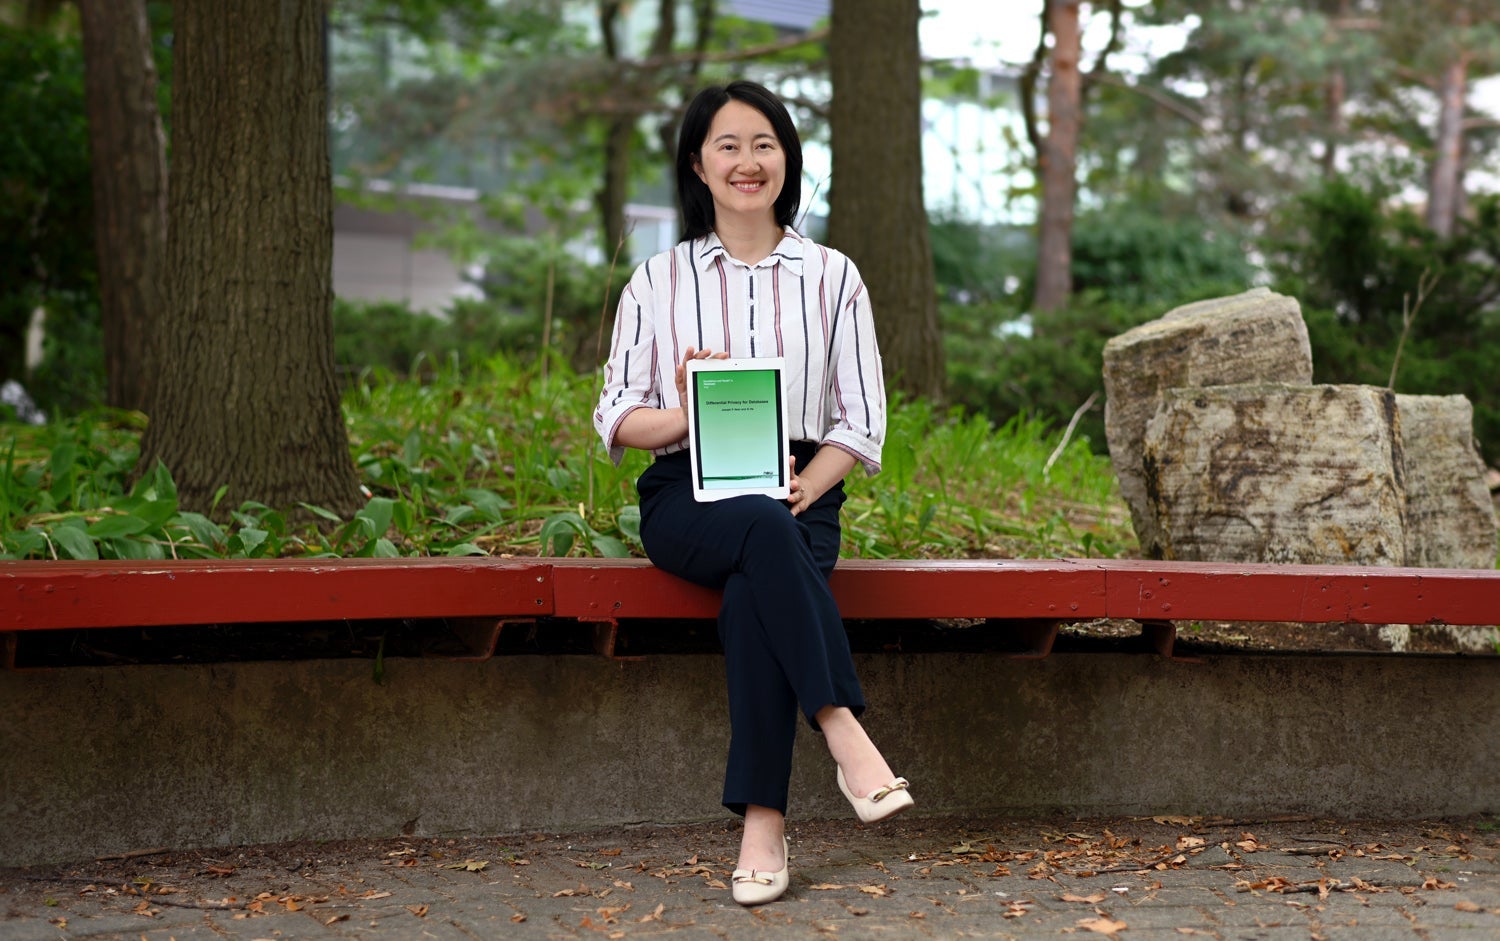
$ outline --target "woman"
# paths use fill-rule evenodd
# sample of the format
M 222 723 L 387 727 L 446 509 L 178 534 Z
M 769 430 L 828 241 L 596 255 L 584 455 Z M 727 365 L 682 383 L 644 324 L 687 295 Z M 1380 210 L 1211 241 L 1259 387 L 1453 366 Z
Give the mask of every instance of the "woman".
M 732 890 L 736 901 L 750 906 L 776 900 L 788 886 L 785 814 L 798 707 L 824 738 L 838 766 L 837 784 L 866 823 L 884 819 L 913 805 L 905 779 L 896 777 L 857 720 L 865 707 L 840 615 L 826 583 L 839 553 L 843 478 L 857 465 L 878 472 L 885 427 L 885 395 L 870 306 L 858 272 L 846 257 L 802 237 L 791 227 L 800 201 L 801 145 L 785 105 L 761 85 L 742 81 L 703 90 L 687 108 L 678 143 L 677 180 L 686 223 L 683 242 L 639 266 L 621 297 L 595 426 L 617 464 L 628 446 L 652 451 L 656 459 L 639 480 L 642 542 L 658 568 L 724 592 L 718 627 L 725 654 L 732 736 L 723 792 L 723 805 L 746 819 Z M 709 503 L 694 502 L 687 443 L 685 364 L 689 359 L 782 356 L 787 363 L 791 497 L 784 503 L 762 496 L 742 496 Z

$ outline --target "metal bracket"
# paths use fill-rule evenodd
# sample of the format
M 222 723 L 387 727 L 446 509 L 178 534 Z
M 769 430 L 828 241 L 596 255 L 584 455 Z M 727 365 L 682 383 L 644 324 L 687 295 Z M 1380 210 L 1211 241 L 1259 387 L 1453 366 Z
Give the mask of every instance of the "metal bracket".
M 454 662 L 485 662 L 493 657 L 502 631 L 508 625 L 534 625 L 535 619 L 450 618 L 445 622 L 467 649 L 464 654 L 434 654 L 434 656 Z
M 593 625 L 593 647 L 596 654 L 618 662 L 638 662 L 646 659 L 641 656 L 617 656 L 615 650 L 618 634 L 618 619 L 603 617 L 578 617 L 579 622 Z
M 1204 663 L 1201 658 L 1180 656 L 1174 653 L 1176 634 L 1175 623 L 1170 621 L 1156 620 L 1141 621 L 1142 636 L 1157 654 L 1171 661 L 1182 663 Z
M 1045 619 L 1031 619 L 1013 622 L 1013 629 L 1028 648 L 1026 652 L 1009 654 L 1010 659 L 1035 660 L 1044 659 L 1049 656 L 1059 634 L 1062 621 Z

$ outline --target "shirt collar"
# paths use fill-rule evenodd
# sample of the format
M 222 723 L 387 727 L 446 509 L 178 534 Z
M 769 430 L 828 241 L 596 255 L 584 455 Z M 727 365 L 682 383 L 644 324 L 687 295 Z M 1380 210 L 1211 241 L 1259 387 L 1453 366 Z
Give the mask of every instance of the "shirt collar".
M 769 267 L 778 264 L 785 266 L 790 274 L 800 277 L 803 273 L 804 253 L 804 238 L 791 227 L 785 227 L 783 238 L 771 254 L 753 267 Z M 718 259 L 723 258 L 734 263 L 716 232 L 711 232 L 705 237 L 694 241 L 691 246 L 695 265 L 705 273 Z

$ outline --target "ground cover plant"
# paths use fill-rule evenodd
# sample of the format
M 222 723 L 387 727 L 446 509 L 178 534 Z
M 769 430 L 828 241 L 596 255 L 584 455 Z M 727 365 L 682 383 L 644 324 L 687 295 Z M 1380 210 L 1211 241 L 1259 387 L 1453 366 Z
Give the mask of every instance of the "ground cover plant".
M 634 482 L 649 458 L 633 451 L 618 469 L 609 460 L 589 423 L 599 383 L 595 375 L 502 355 L 465 370 L 455 362 L 427 363 L 410 378 L 372 369 L 351 380 L 343 402 L 353 453 L 368 499 L 351 519 L 314 506 L 270 507 L 223 492 L 210 514 L 182 510 L 168 469 L 159 466 L 132 482 L 143 420 L 137 413 L 95 411 L 40 427 L 0 423 L 0 557 L 44 559 L 467 555 L 620 556 L 641 554 Z M 845 517 L 847 558 L 1130 556 L 1137 548 L 1107 460 L 1091 452 L 1088 442 L 1031 419 L 1016 418 L 997 428 L 985 419 L 915 401 L 894 401 L 883 474 L 851 474 Z

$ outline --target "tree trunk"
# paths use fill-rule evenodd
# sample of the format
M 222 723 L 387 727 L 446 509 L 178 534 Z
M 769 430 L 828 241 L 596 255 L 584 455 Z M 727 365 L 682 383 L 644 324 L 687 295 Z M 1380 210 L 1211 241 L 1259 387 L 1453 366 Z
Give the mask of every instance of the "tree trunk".
M 1468 55 L 1458 50 L 1444 66 L 1439 85 L 1440 113 L 1430 180 L 1426 220 L 1428 227 L 1440 236 L 1452 236 L 1461 207 L 1462 154 L 1464 142 L 1463 121 L 1467 92 Z
M 941 399 L 945 375 L 937 312 L 935 276 L 922 188 L 920 60 L 918 42 L 918 0 L 839 0 L 833 4 L 830 43 L 830 67 L 834 92 L 830 110 L 833 181 L 830 193 L 829 243 L 855 261 L 869 290 L 888 380 L 893 387 L 912 395 Z
M 1319 165 L 1325 179 L 1332 179 L 1338 174 L 1338 152 L 1346 131 L 1344 113 L 1348 90 L 1347 73 L 1343 64 L 1335 59 L 1324 86 L 1324 105 L 1323 148 L 1319 158 Z M 1343 40 L 1344 24 L 1351 16 L 1351 0 L 1321 0 L 1320 7 L 1322 13 L 1333 21 L 1328 30 L 1327 40 L 1333 49 Z
M 1076 196 L 1076 154 L 1081 125 L 1081 81 L 1080 76 L 1081 40 L 1079 0 L 1050 0 L 1049 28 L 1054 38 L 1048 93 L 1048 132 L 1041 140 L 1040 162 L 1042 189 L 1042 201 L 1036 288 L 1033 309 L 1042 313 L 1059 309 L 1067 305 L 1072 293 L 1071 242 Z
M 152 376 L 150 331 L 159 311 L 158 298 L 166 222 L 166 178 L 164 133 L 156 99 L 157 79 L 144 0 L 79 0 L 84 50 L 100 301 L 109 405 L 129 409 L 145 409 Z
M 173 145 L 167 247 L 167 295 L 159 332 L 160 369 L 141 455 L 141 471 L 162 460 L 174 475 L 184 508 L 207 511 L 219 486 L 228 489 L 219 513 L 252 499 L 283 510 L 304 501 L 348 516 L 361 504 L 341 411 L 339 383 L 334 369 L 331 309 L 332 201 L 327 129 L 324 10 L 321 0 L 289 0 L 272 6 L 248 0 L 203 0 L 176 5 L 174 22 Z

